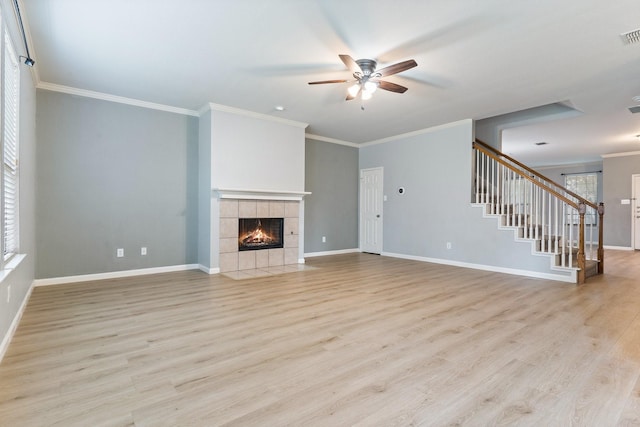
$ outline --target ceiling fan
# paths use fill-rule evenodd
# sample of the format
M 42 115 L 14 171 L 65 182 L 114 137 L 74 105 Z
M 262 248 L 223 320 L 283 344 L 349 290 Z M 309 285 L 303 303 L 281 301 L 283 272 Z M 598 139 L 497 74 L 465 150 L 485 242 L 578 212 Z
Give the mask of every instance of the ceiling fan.
M 364 59 L 354 60 L 350 55 L 338 55 L 342 61 L 353 74 L 354 80 L 341 79 L 309 82 L 308 85 L 356 82 L 353 86 L 349 87 L 346 100 L 353 100 L 360 94 L 362 100 L 370 99 L 372 95 L 378 88 L 397 93 L 402 93 L 407 92 L 408 88 L 388 81 L 380 80 L 381 78 L 402 72 L 417 66 L 417 63 L 412 59 L 395 64 L 376 70 L 377 62 L 371 59 Z

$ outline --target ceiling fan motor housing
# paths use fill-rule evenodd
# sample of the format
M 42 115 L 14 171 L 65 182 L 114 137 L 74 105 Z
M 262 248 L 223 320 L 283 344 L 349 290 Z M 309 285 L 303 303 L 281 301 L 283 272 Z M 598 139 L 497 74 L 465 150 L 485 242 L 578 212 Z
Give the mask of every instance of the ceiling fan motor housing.
M 374 72 L 376 68 L 377 64 L 377 62 L 373 60 L 369 59 L 360 59 L 355 61 L 358 65 L 362 71 L 363 76 L 371 76 Z

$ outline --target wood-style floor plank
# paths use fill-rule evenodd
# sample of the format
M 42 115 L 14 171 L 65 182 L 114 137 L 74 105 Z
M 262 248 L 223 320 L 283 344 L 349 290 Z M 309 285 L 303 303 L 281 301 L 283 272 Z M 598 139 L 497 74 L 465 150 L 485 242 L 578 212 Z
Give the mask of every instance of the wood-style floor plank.
M 0 369 L 0 425 L 15 426 L 280 426 L 370 426 L 521 425 L 640 426 L 640 259 L 640 252 L 606 251 L 607 275 L 592 277 L 583 286 L 363 254 L 351 254 L 308 259 L 314 269 L 241 281 L 192 271 L 36 288 Z

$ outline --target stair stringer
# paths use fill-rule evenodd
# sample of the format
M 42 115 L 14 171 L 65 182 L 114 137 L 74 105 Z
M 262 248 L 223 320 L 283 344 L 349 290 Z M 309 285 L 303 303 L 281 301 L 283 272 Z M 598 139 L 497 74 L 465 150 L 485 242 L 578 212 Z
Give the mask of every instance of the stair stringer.
M 520 243 L 529 243 L 531 247 L 531 255 L 541 257 L 547 257 L 549 260 L 549 264 L 550 270 L 564 273 L 563 278 L 559 280 L 567 281 L 573 283 L 578 283 L 578 273 L 580 269 L 577 267 L 568 267 L 556 265 L 555 260 L 557 254 L 541 252 L 536 250 L 536 243 L 538 240 L 519 236 L 519 226 L 502 225 L 504 214 L 495 214 L 487 212 L 489 203 L 471 203 L 471 207 L 482 208 L 483 218 L 493 218 L 497 220 L 497 229 L 503 231 L 512 231 L 514 234 L 514 241 Z M 564 276 L 568 278 L 568 280 L 564 280 Z

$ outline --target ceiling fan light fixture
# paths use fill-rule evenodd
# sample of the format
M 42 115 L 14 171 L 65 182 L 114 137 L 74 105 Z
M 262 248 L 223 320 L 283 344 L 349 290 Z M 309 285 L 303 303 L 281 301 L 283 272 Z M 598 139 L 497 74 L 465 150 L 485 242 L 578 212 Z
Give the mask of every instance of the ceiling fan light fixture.
M 374 82 L 370 81 L 366 81 L 364 84 L 364 91 L 372 94 L 373 93 L 377 90 L 378 86 L 378 84 Z
M 348 88 L 348 92 L 350 96 L 355 97 L 356 97 L 358 93 L 360 90 L 360 85 L 361 84 L 357 83 Z
M 371 99 L 372 95 L 372 92 L 365 90 L 363 90 L 361 96 L 362 100 L 367 100 Z

